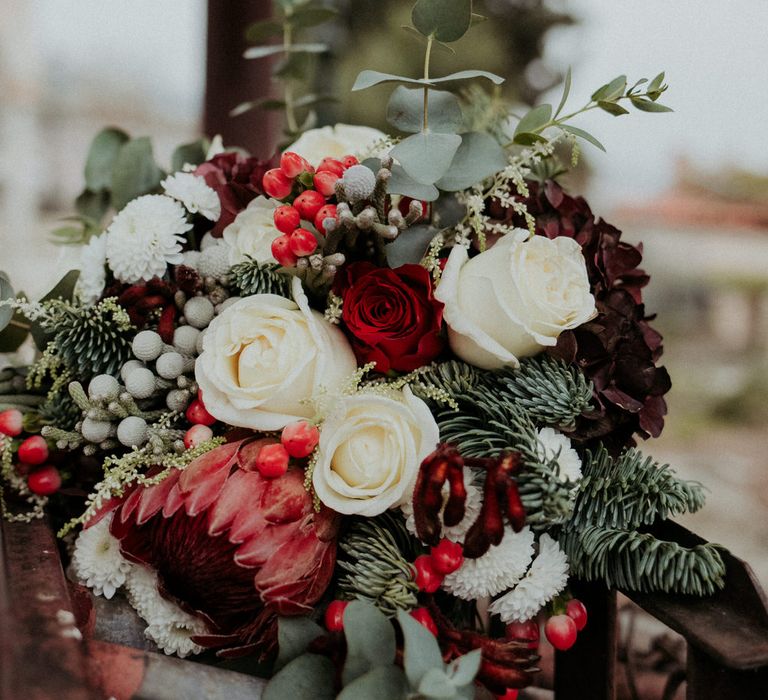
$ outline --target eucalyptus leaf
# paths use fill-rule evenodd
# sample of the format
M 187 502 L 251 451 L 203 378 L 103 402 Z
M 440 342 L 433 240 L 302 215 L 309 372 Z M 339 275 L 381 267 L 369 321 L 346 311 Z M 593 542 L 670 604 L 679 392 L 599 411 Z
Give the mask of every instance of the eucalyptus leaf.
M 386 116 L 388 123 L 403 132 L 414 133 L 421 131 L 423 125 L 424 107 L 424 93 L 423 89 L 399 86 L 393 92 L 388 103 Z M 450 92 L 435 90 L 428 90 L 428 123 L 430 131 L 440 133 L 456 133 L 461 127 L 463 123 L 463 115 L 458 98 Z
M 384 246 L 388 265 L 393 269 L 408 264 L 419 264 L 428 250 L 429 244 L 438 232 L 436 228 L 426 225 L 411 226 L 403 232 L 392 242 Z
M 455 686 L 459 687 L 467 685 L 473 682 L 479 670 L 482 660 L 482 653 L 480 649 L 475 649 L 454 660 L 449 666 L 449 674 Z
M 251 47 L 244 52 L 243 56 L 247 59 L 257 59 L 283 53 L 322 53 L 328 51 L 328 45 L 320 43 L 306 43 L 304 44 L 293 44 L 289 46 L 285 46 L 281 44 Z
M 529 146 L 539 142 L 547 142 L 546 138 L 539 134 L 527 132 L 516 133 L 513 139 L 514 144 Z
M 74 297 L 76 285 L 80 275 L 80 270 L 69 270 L 46 295 L 40 299 L 40 303 L 57 299 L 65 301 L 71 301 Z M 39 322 L 33 322 L 30 328 L 30 332 L 36 345 L 39 350 L 43 351 L 47 345 L 51 334 L 45 332 Z
M 112 177 L 112 168 L 121 148 L 129 139 L 128 133 L 116 128 L 105 128 L 94 138 L 90 146 L 85 167 L 85 175 L 86 187 L 93 192 L 110 189 Z
M 300 108 L 328 102 L 339 102 L 338 98 L 332 95 L 327 95 L 306 94 L 294 101 L 294 107 Z
M 473 69 L 469 69 L 453 73 L 440 78 L 430 78 L 430 83 L 437 84 L 447 82 L 464 80 L 483 77 L 498 85 L 502 84 L 506 79 L 488 71 Z
M 283 80 L 292 78 L 302 80 L 307 76 L 313 55 L 306 53 L 290 53 L 283 55 L 273 68 L 273 75 Z
M 592 94 L 591 99 L 596 102 L 607 101 L 615 99 L 623 94 L 627 84 L 627 80 L 625 75 L 621 75 L 610 82 L 602 86 Z
M 396 158 L 409 175 L 422 184 L 433 184 L 446 173 L 462 140 L 460 136 L 454 134 L 420 133 L 408 137 L 395 146 L 391 151 L 391 155 Z
M 14 291 L 7 274 L 0 272 L 0 301 L 4 301 L 15 297 Z M 13 309 L 9 306 L 0 306 L 0 332 L 7 327 L 13 317 L 14 313 Z
M 404 638 L 404 669 L 410 685 L 417 688 L 422 679 L 430 669 L 443 669 L 442 654 L 435 638 L 430 632 L 405 611 L 398 611 L 397 616 Z
M 665 76 L 665 72 L 661 72 L 651 80 L 647 87 L 647 92 L 652 93 L 658 91 L 662 87 Z
M 199 139 L 190 143 L 179 145 L 173 152 L 171 159 L 171 167 L 173 172 L 177 172 L 183 169 L 184 165 L 188 164 L 194 166 L 199 165 L 205 161 L 209 143 L 207 139 Z
M 100 222 L 109 208 L 110 202 L 110 193 L 107 189 L 96 192 L 86 189 L 75 199 L 75 206 L 76 210 L 83 218 L 93 222 Z
M 348 684 L 377 666 L 393 664 L 395 656 L 396 648 L 394 628 L 386 616 L 370 603 L 357 600 L 349 603 L 343 614 L 344 630 L 347 643 L 347 655 L 342 674 L 343 685 Z
M 333 700 L 335 696 L 334 688 L 335 674 L 335 668 L 332 662 L 326 657 L 313 654 L 305 654 L 290 662 L 277 673 L 268 683 L 262 695 L 262 700 Z
M 658 113 L 673 112 L 674 110 L 657 102 L 652 101 L 637 97 L 630 98 L 633 106 L 639 110 L 647 112 Z
M 319 25 L 336 17 L 338 13 L 336 9 L 328 7 L 303 7 L 294 11 L 290 19 L 290 24 L 296 28 L 307 28 Z
M 413 27 L 408 25 L 401 25 L 401 29 L 407 31 L 412 36 L 418 39 L 421 43 L 426 44 L 428 39 L 425 37 L 417 30 Z M 437 41 L 433 41 L 432 48 L 445 53 L 455 54 L 455 50 L 447 44 Z
M 532 109 L 523 116 L 517 125 L 515 130 L 515 134 L 526 133 L 535 133 L 546 126 L 550 122 L 552 115 L 552 106 L 548 104 L 542 104 Z
M 600 100 L 602 101 L 598 101 L 598 106 L 605 111 L 615 116 L 620 116 L 624 115 L 629 114 L 629 111 L 617 103 L 605 101 Z
M 598 139 L 588 132 L 577 127 L 563 124 L 560 128 L 569 133 L 570 133 L 587 141 L 604 152 L 607 151 L 603 145 Z
M 410 84 L 421 85 L 426 84 L 431 85 L 432 81 L 425 82 L 421 80 L 381 72 L 372 70 L 363 70 L 358 75 L 351 89 L 353 91 L 363 90 L 383 83 L 394 82 L 400 82 Z
M 30 322 L 22 313 L 17 311 L 13 315 L 11 319 L 4 329 L 0 333 L 0 352 L 5 353 L 15 352 L 21 346 L 28 336 L 30 328 Z M 0 309 L 0 317 L 5 309 L 4 307 Z M 0 327 L 2 324 L 2 318 L 0 318 Z
M 388 192 L 391 194 L 398 194 L 429 202 L 436 200 L 439 195 L 438 189 L 432 184 L 423 184 L 418 182 L 409 175 L 400 165 L 394 164 L 391 169 L 392 175 L 388 184 Z
M 462 135 L 462 142 L 455 154 L 449 170 L 436 184 L 439 189 L 446 191 L 457 191 L 465 189 L 504 169 L 508 163 L 507 155 L 503 147 L 490 135 L 480 132 L 472 132 Z
M 248 26 L 245 31 L 245 37 L 248 42 L 259 42 L 272 37 L 282 35 L 283 31 L 283 27 L 282 23 L 276 20 L 269 19 L 257 22 Z
M 123 145 L 114 164 L 112 178 L 111 204 L 118 212 L 131 200 L 141 195 L 149 193 L 157 189 L 164 175 L 154 160 L 152 148 L 149 138 L 143 137 L 129 141 Z
M 456 41 L 464 35 L 471 25 L 472 13 L 472 0 L 417 0 L 413 8 L 411 18 L 415 28 L 425 36 L 432 36 L 436 39 L 443 42 L 451 42 Z
M 325 634 L 324 630 L 316 623 L 308 617 L 278 617 L 278 657 L 275 663 L 275 668 L 279 669 L 305 652 L 311 643 L 316 639 Z
M 561 99 L 555 112 L 554 117 L 555 119 L 560 114 L 566 103 L 569 95 L 572 83 L 572 71 L 570 65 L 565 76 L 563 91 Z
M 454 684 L 442 668 L 430 668 L 424 675 L 419 683 L 418 688 L 419 695 L 425 698 L 443 698 L 449 700 L 456 697 L 456 688 Z
M 408 685 L 403 671 L 397 666 L 392 665 L 377 667 L 348 684 L 338 696 L 336 700 L 399 700 L 405 697 L 408 690 Z

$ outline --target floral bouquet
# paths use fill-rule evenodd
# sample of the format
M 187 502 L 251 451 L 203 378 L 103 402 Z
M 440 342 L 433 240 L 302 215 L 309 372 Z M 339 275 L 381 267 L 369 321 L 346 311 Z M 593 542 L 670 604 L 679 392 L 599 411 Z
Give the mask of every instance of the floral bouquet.
M 580 139 L 601 148 L 598 140 L 569 122 L 585 110 L 663 112 L 664 75 L 629 86 L 624 75 L 597 89 L 583 108 L 567 114 L 570 73 L 559 106 L 541 104 L 520 117 L 480 87 L 454 94 L 443 86 L 503 79 L 475 69 L 436 78 L 429 73 L 431 51 L 460 39 L 476 18 L 469 0 L 417 1 L 410 29 L 425 45 L 425 72 L 419 79 L 363 70 L 352 89 L 397 82 L 386 114 L 398 137 L 355 125 L 302 129 L 296 115 L 303 107 L 286 88 L 290 146 L 268 163 L 222 145 L 220 139 L 179 147 L 169 175 L 154 163 L 149 142 L 109 128 L 95 138 L 86 167 L 86 189 L 78 201 L 83 263 L 38 304 L 13 295 L 6 275 L 0 278 L 3 348 L 17 347 L 29 330 L 43 352 L 31 367 L 2 370 L 0 385 L 4 514 L 13 520 L 40 516 L 49 499 L 52 518 L 80 510 L 60 531 L 70 548 L 72 575 L 99 596 L 123 594 L 146 624 L 146 637 L 166 654 L 256 655 L 270 679 L 264 697 L 423 698 L 513 697 L 535 677 L 540 625 L 557 650 L 568 649 L 588 620 L 588 609 L 569 593 L 569 576 L 627 590 L 709 595 L 723 583 L 723 559 L 712 544 L 689 548 L 653 537 L 651 524 L 703 504 L 702 489 L 640 454 L 634 441 L 661 433 L 670 379 L 658 363 L 663 347 L 642 302 L 641 251 L 553 179 L 577 162 Z M 324 8 L 284 1 L 284 18 L 255 28 L 262 37 L 283 26 L 285 42 L 251 50 L 254 57 L 317 50 L 290 40 Z

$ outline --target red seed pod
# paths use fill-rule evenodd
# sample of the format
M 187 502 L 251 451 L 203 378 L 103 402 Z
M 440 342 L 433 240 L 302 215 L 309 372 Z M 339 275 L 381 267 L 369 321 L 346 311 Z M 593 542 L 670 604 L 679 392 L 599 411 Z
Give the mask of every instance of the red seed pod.
M 296 265 L 297 261 L 297 256 L 291 251 L 290 244 L 290 236 L 284 234 L 275 239 L 271 245 L 271 253 L 275 260 L 281 265 L 285 267 L 292 267 Z
M 186 411 L 186 417 L 189 422 L 194 425 L 200 425 L 209 426 L 214 424 L 216 420 L 206 409 L 201 400 L 197 399 L 190 403 Z
M 587 608 L 585 606 L 579 599 L 573 599 L 568 602 L 566 608 L 566 615 L 574 620 L 578 631 L 581 631 L 586 626 L 588 618 Z
M 18 457 L 19 461 L 35 466 L 43 464 L 48 458 L 49 452 L 47 444 L 44 438 L 40 436 L 33 436 L 26 439 L 19 445 L 18 452 Z
M 341 161 L 337 159 L 329 157 L 327 157 L 322 160 L 317 169 L 317 173 L 324 172 L 334 172 L 338 177 L 342 177 L 345 167 Z
M 302 173 L 308 170 L 308 163 L 304 158 L 293 152 L 284 152 L 281 157 L 280 162 L 280 169 L 285 176 L 292 180 Z
M 431 548 L 431 556 L 433 567 L 437 572 L 443 575 L 447 575 L 459 569 L 464 561 L 462 544 L 445 539 L 442 539 L 436 546 Z
M 281 233 L 290 234 L 300 226 L 301 217 L 297 209 L 291 205 L 283 205 L 276 208 L 273 215 L 273 219 L 276 227 Z
M 287 472 L 290 457 L 284 446 L 280 442 L 263 446 L 260 450 L 256 459 L 256 468 L 263 477 L 268 478 L 276 478 L 282 476 Z
M 412 617 L 429 631 L 435 638 L 438 634 L 438 629 L 436 624 L 429 611 L 425 608 L 417 608 L 410 612 L 411 617 Z
M 293 186 L 293 182 L 285 175 L 281 169 L 276 168 L 267 171 L 264 175 L 262 185 L 267 195 L 276 199 L 283 199 L 291 193 Z
M 337 213 L 337 207 L 333 204 L 326 204 L 318 210 L 313 222 L 315 227 L 321 234 L 325 235 L 327 232 L 324 230 L 323 223 L 326 219 L 331 218 L 336 219 Z
M 299 195 L 294 201 L 293 205 L 299 212 L 302 219 L 309 221 L 313 221 L 315 216 L 319 210 L 326 202 L 324 197 L 320 192 L 313 190 L 306 190 Z
M 533 649 L 537 649 L 540 641 L 540 630 L 538 622 L 532 619 L 524 622 L 514 622 L 507 624 L 505 634 L 506 638 L 515 641 L 519 641 L 526 642 L 529 648 Z
M 312 232 L 306 229 L 298 228 L 290 234 L 289 249 L 295 256 L 300 257 L 310 255 L 317 249 L 317 240 Z
M 430 555 L 420 555 L 413 563 L 416 573 L 415 581 L 419 589 L 427 593 L 433 593 L 437 591 L 442 583 L 444 576 L 435 569 L 432 559 Z
M 496 696 L 497 700 L 518 700 L 519 694 L 519 690 L 512 688 L 508 688 L 504 694 Z
M 183 439 L 184 445 L 187 449 L 191 449 L 212 438 L 213 436 L 213 432 L 211 428 L 201 423 L 198 423 L 189 428 L 185 434 Z
M 12 437 L 16 437 L 22 432 L 23 422 L 23 414 L 17 409 L 10 409 L 0 412 L 0 434 Z
M 343 615 L 349 601 L 333 600 L 328 606 L 325 612 L 324 619 L 326 629 L 332 632 L 339 632 L 343 630 Z
M 573 619 L 567 615 L 561 614 L 549 618 L 546 623 L 545 628 L 545 635 L 548 640 L 556 650 L 564 651 L 572 647 L 576 640 L 578 632 L 576 624 Z
M 325 197 L 331 197 L 335 192 L 335 183 L 339 180 L 339 176 L 335 172 L 329 171 L 323 171 L 315 174 L 313 181 L 315 189 Z
M 346 169 L 355 165 L 359 164 L 358 159 L 353 155 L 347 155 L 340 159 L 345 169 Z
M 281 442 L 290 456 L 297 458 L 302 458 L 311 454 L 319 442 L 319 432 L 318 427 L 306 421 L 299 421 L 285 426 L 281 434 Z
M 51 465 L 47 465 L 28 475 L 27 484 L 31 492 L 40 496 L 50 496 L 58 491 L 62 482 L 60 474 L 56 467 Z

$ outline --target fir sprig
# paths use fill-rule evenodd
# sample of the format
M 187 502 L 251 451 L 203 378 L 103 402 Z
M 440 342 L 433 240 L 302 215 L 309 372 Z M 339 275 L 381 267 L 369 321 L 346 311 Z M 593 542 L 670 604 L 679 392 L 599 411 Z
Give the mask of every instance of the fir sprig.
M 233 266 L 230 271 L 230 275 L 233 286 L 237 288 L 242 296 L 270 293 L 290 298 L 290 276 L 280 272 L 279 266 L 272 264 L 263 264 L 248 256 L 246 260 Z

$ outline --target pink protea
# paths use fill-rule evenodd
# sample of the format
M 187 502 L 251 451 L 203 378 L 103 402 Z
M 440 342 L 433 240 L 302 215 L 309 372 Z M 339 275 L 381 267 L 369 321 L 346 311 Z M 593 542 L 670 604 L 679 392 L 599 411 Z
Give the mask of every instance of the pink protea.
M 306 615 L 325 592 L 333 573 L 336 557 L 337 516 L 329 511 L 314 512 L 312 497 L 304 487 L 304 471 L 293 467 L 280 478 L 266 479 L 255 469 L 256 456 L 266 441 L 249 439 L 220 446 L 198 458 L 183 471 L 174 471 L 158 485 L 135 488 L 119 505 L 112 520 L 111 532 L 120 542 L 121 552 L 128 560 L 157 572 L 160 593 L 189 613 L 203 619 L 212 633 L 191 638 L 202 646 L 220 648 L 220 655 L 233 656 L 254 652 L 266 656 L 274 650 L 276 642 L 276 615 Z

